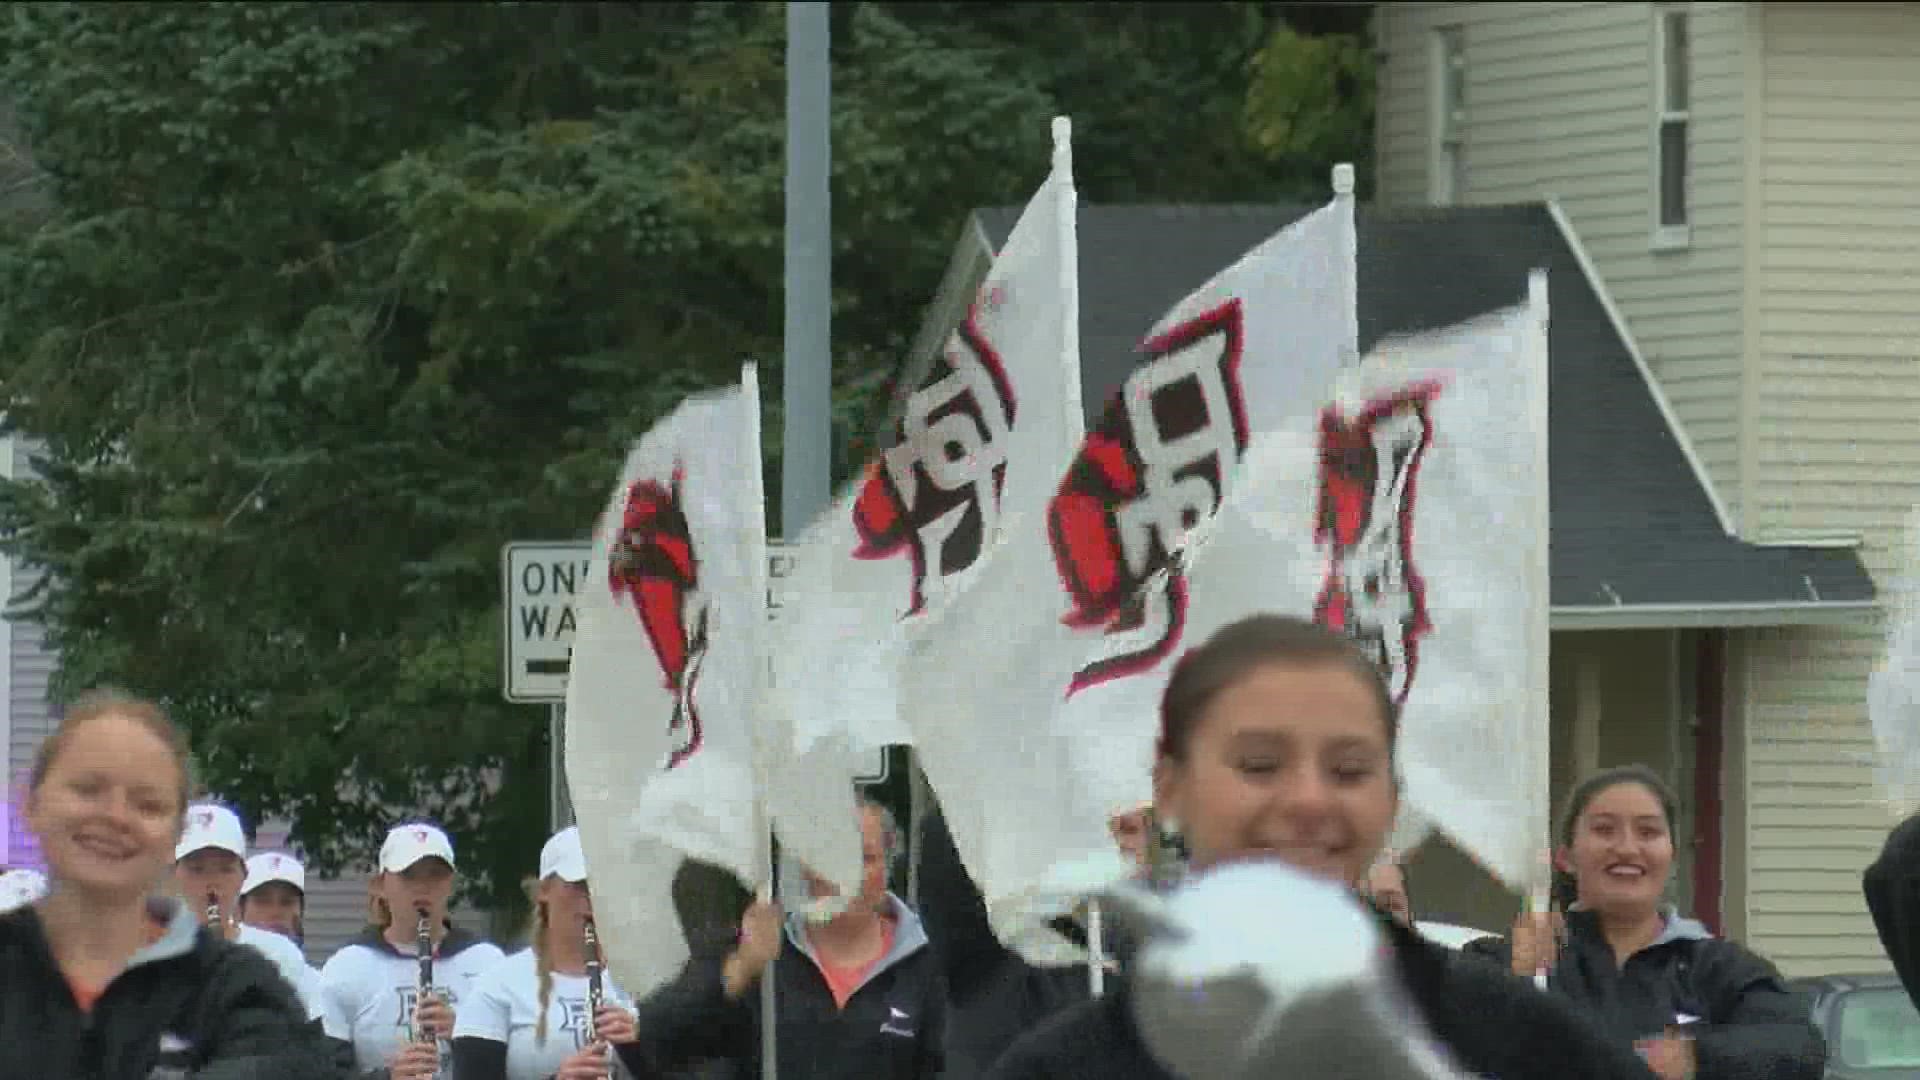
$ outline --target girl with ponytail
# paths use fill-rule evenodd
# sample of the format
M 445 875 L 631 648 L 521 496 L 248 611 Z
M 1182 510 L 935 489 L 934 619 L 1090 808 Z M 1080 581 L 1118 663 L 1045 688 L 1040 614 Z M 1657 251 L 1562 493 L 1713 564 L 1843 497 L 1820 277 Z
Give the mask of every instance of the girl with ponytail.
M 463 1004 L 454 1033 L 453 1070 L 459 1080 L 595 1080 L 631 1073 L 614 1065 L 615 1057 L 636 1038 L 631 999 L 605 972 L 600 973 L 602 1007 L 593 1015 L 589 1007 L 592 974 L 585 945 L 587 925 L 593 914 L 587 871 L 577 828 L 570 827 L 553 836 L 542 849 L 529 947 L 507 957 L 479 979 L 471 1000 Z M 652 1075 L 639 1067 L 631 1075 Z

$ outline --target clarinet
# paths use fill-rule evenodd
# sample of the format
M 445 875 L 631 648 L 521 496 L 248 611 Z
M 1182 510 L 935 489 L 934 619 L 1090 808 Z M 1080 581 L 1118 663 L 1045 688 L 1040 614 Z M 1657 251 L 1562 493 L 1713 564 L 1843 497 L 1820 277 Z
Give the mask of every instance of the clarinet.
M 599 941 L 594 921 L 590 915 L 583 920 L 583 950 L 588 983 L 589 1024 L 597 1016 L 604 1003 L 603 966 Z M 609 1066 L 614 1063 L 614 1051 L 610 1045 L 608 1051 Z
M 433 982 L 433 948 L 431 938 L 431 919 L 428 911 L 424 906 L 419 909 L 416 944 L 418 964 L 416 1007 L 431 993 Z M 437 1041 L 431 1032 L 423 1027 L 418 1027 L 415 1033 L 416 1041 L 426 1043 Z
M 205 910 L 205 925 L 209 928 L 224 934 L 223 912 L 216 893 L 210 891 L 207 895 L 207 906 Z

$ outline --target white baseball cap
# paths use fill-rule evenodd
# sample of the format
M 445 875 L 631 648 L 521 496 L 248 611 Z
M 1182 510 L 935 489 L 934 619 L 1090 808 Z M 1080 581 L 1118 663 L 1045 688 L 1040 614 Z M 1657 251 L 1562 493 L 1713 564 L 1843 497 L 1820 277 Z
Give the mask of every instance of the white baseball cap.
M 305 873 L 303 864 L 296 858 L 283 852 L 268 852 L 254 855 L 246 861 L 247 874 L 241 892 L 243 896 L 266 884 L 273 882 L 285 882 L 304 894 Z
M 245 859 L 247 847 L 245 832 L 238 817 L 230 808 L 214 803 L 190 805 L 186 812 L 184 830 L 176 848 L 176 862 L 198 851 L 209 848 L 226 851 Z
M 577 827 L 571 826 L 557 833 L 546 842 L 540 855 L 539 874 L 541 880 L 556 876 L 565 882 L 576 883 L 585 880 L 588 876 L 586 863 Z
M 453 848 L 447 835 L 437 827 L 422 822 L 394 827 L 389 833 L 381 849 L 378 868 L 383 872 L 394 873 L 403 872 L 424 858 L 433 857 L 442 859 L 452 868 L 455 864 Z
M 10 912 L 34 902 L 46 894 L 47 884 L 44 875 L 32 869 L 20 868 L 0 874 L 0 913 Z

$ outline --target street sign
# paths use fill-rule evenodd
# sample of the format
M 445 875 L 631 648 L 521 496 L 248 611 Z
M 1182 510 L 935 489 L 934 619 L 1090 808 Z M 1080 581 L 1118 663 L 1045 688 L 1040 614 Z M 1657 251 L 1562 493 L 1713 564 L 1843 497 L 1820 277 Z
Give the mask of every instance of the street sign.
M 592 546 L 585 542 L 518 542 L 505 545 L 502 558 L 505 626 L 505 697 L 510 703 L 557 704 L 565 701 L 567 671 L 576 617 L 573 601 L 577 585 L 587 576 Z
M 505 545 L 502 553 L 504 628 L 504 696 L 510 703 L 564 705 L 572 642 L 577 616 L 573 603 L 577 586 L 586 580 L 591 561 L 591 543 L 583 542 L 516 542 Z M 795 556 L 781 541 L 769 541 L 767 605 L 770 622 L 779 620 L 783 604 L 783 582 L 793 573 Z M 872 771 L 854 778 L 862 784 L 884 783 L 889 774 L 888 755 L 882 748 Z

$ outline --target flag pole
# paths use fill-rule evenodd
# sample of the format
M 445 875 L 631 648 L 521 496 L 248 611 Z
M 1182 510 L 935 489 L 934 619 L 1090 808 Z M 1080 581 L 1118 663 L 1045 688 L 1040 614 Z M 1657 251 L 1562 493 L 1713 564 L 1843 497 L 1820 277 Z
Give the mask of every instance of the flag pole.
M 1538 729 L 1531 746 L 1534 781 L 1542 792 L 1550 792 L 1551 777 L 1550 756 L 1550 569 L 1550 370 L 1548 278 L 1545 269 L 1533 269 L 1527 277 L 1527 300 L 1530 314 L 1526 416 L 1535 427 L 1533 443 L 1537 452 L 1530 494 L 1540 529 L 1549 535 L 1536 537 L 1527 567 L 1532 625 L 1529 644 L 1529 713 Z M 1545 849 L 1531 899 L 1535 913 L 1550 913 L 1552 869 L 1551 810 L 1540 824 Z M 1535 985 L 1544 990 L 1548 984 L 1548 968 L 1543 964 L 1535 974 Z
M 1105 967 L 1104 935 L 1102 905 L 1097 897 L 1089 903 L 1087 923 L 1090 989 L 1093 997 L 1097 998 L 1103 996 Z
M 1357 227 L 1350 226 L 1346 235 L 1346 273 L 1343 280 L 1342 313 L 1347 327 L 1340 364 L 1342 368 L 1356 365 L 1360 359 L 1359 344 L 1357 281 Z M 1350 162 L 1333 165 L 1331 179 L 1336 204 L 1342 204 L 1349 223 L 1354 221 L 1356 176 L 1354 167 Z

